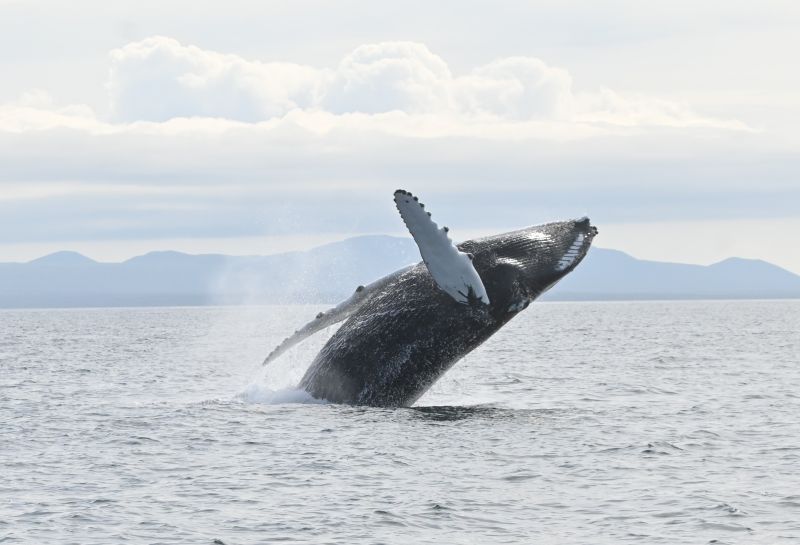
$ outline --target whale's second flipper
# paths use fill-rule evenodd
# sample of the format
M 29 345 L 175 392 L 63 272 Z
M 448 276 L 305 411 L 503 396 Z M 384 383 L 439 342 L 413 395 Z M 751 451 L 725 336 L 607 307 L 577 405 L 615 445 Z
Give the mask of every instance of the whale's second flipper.
M 410 265 L 375 281 L 365 286 L 359 286 L 350 297 L 333 308 L 318 314 L 315 319 L 296 331 L 279 344 L 264 360 L 263 365 L 267 364 L 280 356 L 288 350 L 313 334 L 329 326 L 344 320 L 359 309 L 370 295 L 380 290 L 414 266 Z
M 448 231 L 447 227 L 439 228 L 415 196 L 405 190 L 397 190 L 394 195 L 396 205 L 405 223 L 417 244 L 428 270 L 438 286 L 455 300 L 462 304 L 480 303 L 489 304 L 489 299 L 482 281 L 471 261 L 471 256 L 459 251 L 447 235 Z M 315 319 L 296 331 L 277 346 L 264 361 L 264 365 L 276 359 L 288 350 L 316 332 L 344 320 L 359 309 L 371 294 L 378 292 L 414 266 L 410 265 L 365 286 L 361 286 L 347 299 L 332 309 L 318 314 Z
M 479 301 L 488 305 L 490 301 L 482 281 L 472 263 L 470 256 L 458 250 L 449 237 L 447 227 L 440 228 L 431 218 L 430 213 L 424 210 L 424 206 L 415 196 L 404 190 L 397 190 L 394 194 L 394 199 L 399 212 L 416 243 L 429 272 L 439 287 L 459 303 L 468 304 L 474 301 Z

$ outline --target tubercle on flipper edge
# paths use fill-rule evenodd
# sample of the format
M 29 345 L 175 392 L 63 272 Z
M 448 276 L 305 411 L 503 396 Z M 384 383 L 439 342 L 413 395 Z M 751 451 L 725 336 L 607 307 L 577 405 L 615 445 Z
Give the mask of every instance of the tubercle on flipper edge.
M 406 190 L 402 189 L 397 189 L 394 193 L 395 196 L 399 195 L 403 195 L 411 197 L 415 202 L 417 202 L 422 209 L 426 209 L 424 203 L 418 201 L 418 197 L 413 195 L 412 193 Z M 446 240 L 452 244 L 453 242 L 449 235 L 449 228 L 446 226 L 440 228 L 435 221 L 431 219 L 431 222 L 435 225 L 436 229 L 443 233 L 445 236 Z M 408 224 L 401 214 L 401 218 L 403 222 L 406 227 L 410 232 L 410 228 Z M 431 213 L 426 211 L 427 217 L 432 218 Z M 400 212 L 400 210 L 396 203 L 396 207 Z
M 412 202 L 407 199 L 399 199 L 398 196 L 407 197 L 413 199 L 427 215 L 428 221 L 428 225 L 433 227 L 434 231 L 438 233 L 442 240 L 459 254 L 466 255 L 469 261 L 473 261 L 474 256 L 460 251 L 449 235 L 449 227 L 445 226 L 441 227 L 433 220 L 430 212 L 426 211 L 424 203 L 420 202 L 417 197 L 407 190 L 399 189 L 394 192 L 396 206 L 405 226 L 416 240 L 417 236 L 407 220 L 401 207 L 401 201 L 405 200 L 404 204 L 408 205 Z M 490 304 L 489 299 L 478 273 L 472 265 L 472 271 L 477 277 L 477 281 L 480 285 L 485 295 L 478 299 L 486 304 Z M 469 304 L 469 297 L 458 290 L 459 295 L 467 301 L 459 300 L 455 295 L 451 295 L 457 302 L 462 303 Z M 420 246 L 420 251 L 422 259 L 429 271 L 431 270 L 431 265 L 425 255 L 425 253 Z M 418 222 L 415 222 L 415 227 L 419 228 Z M 444 291 L 448 291 L 445 287 L 440 285 Z M 419 241 L 417 243 L 419 247 Z

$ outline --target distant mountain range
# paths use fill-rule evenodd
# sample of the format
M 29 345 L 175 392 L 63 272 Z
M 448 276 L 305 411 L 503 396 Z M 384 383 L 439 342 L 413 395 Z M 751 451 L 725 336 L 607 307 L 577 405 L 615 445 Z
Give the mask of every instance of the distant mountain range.
M 403 266 L 420 260 L 416 246 L 410 238 L 382 236 L 361 236 L 318 247 L 308 251 L 259 256 L 191 255 L 175 252 L 153 252 L 118 263 L 100 263 L 74 252 L 59 252 L 25 263 L 0 263 L 0 307 L 144 306 L 267 303 L 333 303 L 348 295 L 358 284 L 365 284 Z M 800 276 L 764 261 L 736 258 L 731 258 L 709 266 L 690 265 L 639 260 L 617 250 L 593 248 L 582 264 L 543 297 L 550 300 L 692 299 L 703 298 L 800 298 Z

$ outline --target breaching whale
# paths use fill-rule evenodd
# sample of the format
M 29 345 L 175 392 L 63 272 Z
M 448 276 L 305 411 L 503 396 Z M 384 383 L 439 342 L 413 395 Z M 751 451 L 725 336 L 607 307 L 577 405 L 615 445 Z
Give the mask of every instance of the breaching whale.
M 329 311 L 323 312 L 276 347 L 265 360 L 267 364 L 310 335 L 335 323 L 345 321 L 317 355 L 299 385 L 313 396 L 337 403 L 377 406 L 410 406 L 440 377 L 459 360 L 482 343 L 533 301 L 576 267 L 585 256 L 597 231 L 587 218 L 549 223 L 453 245 L 446 227 L 439 228 L 418 198 L 404 190 L 396 190 L 394 199 L 401 216 L 419 248 L 423 261 L 392 273 L 366 286 L 359 286 L 351 297 Z

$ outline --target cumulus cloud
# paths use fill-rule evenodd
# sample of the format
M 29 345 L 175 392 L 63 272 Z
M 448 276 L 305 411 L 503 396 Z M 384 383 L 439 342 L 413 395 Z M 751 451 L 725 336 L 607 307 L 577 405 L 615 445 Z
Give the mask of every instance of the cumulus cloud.
M 471 75 L 459 78 L 454 83 L 455 88 L 461 110 L 470 113 L 487 113 L 511 120 L 542 119 L 568 119 L 573 112 L 572 78 L 566 70 L 550 67 L 539 59 L 526 57 L 514 57 L 499 60 L 475 69 Z
M 183 45 L 176 40 L 164 37 L 153 37 L 113 50 L 110 55 L 111 67 L 108 86 L 112 109 L 112 116 L 115 121 L 164 121 L 178 117 L 215 117 L 244 121 L 256 121 L 281 116 L 295 108 L 307 108 L 317 103 L 321 83 L 325 78 L 325 71 L 292 63 L 249 61 L 235 55 L 227 55 Z
M 342 60 L 327 87 L 320 104 L 322 108 L 333 113 L 350 113 L 357 112 L 373 114 L 397 110 L 412 114 L 449 112 L 455 108 L 452 95 L 452 75 L 444 60 L 430 52 L 423 44 L 404 42 L 390 42 L 360 46 Z
M 319 110 L 335 114 L 361 113 L 376 114 L 398 111 L 412 115 L 421 114 L 487 113 L 518 120 L 530 118 L 536 113 L 545 118 L 556 112 L 558 104 L 569 99 L 570 79 L 566 71 L 550 68 L 538 59 L 522 58 L 505 59 L 477 69 L 470 75 L 454 77 L 444 60 L 419 43 L 396 42 L 362 45 L 344 57 L 334 70 L 326 70 L 286 63 L 262 63 L 185 46 L 170 38 L 154 37 L 112 51 L 109 88 L 113 112 L 119 121 L 162 121 L 176 117 L 216 117 L 254 122 L 282 116 L 294 109 Z
M 569 72 L 532 57 L 510 57 L 497 60 L 463 75 L 453 74 L 444 59 L 431 52 L 424 44 L 409 42 L 387 42 L 359 46 L 333 68 L 318 68 L 287 62 L 264 62 L 247 60 L 239 56 L 208 51 L 164 37 L 152 37 L 112 51 L 108 87 L 112 123 L 163 122 L 177 118 L 217 118 L 250 123 L 258 123 L 283 118 L 298 111 L 306 113 L 304 124 L 310 129 L 315 121 L 326 127 L 360 124 L 362 128 L 376 128 L 406 135 L 418 129 L 420 137 L 443 133 L 519 136 L 520 127 L 510 127 L 509 123 L 552 122 L 571 125 L 576 135 L 586 135 L 586 125 L 630 127 L 643 126 L 746 128 L 741 123 L 698 115 L 688 107 L 657 98 L 623 96 L 608 89 L 575 94 Z M 533 137 L 538 132 L 564 133 L 563 128 L 543 131 L 533 123 L 525 133 Z M 370 116 L 384 116 L 377 119 L 364 119 Z

